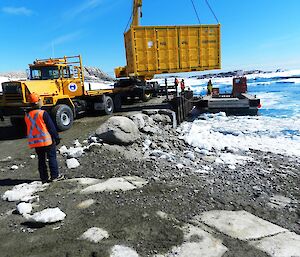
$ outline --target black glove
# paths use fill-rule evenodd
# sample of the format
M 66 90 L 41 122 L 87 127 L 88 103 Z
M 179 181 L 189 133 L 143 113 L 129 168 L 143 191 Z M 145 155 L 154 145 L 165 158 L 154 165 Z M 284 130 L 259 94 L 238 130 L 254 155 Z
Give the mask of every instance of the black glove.
M 59 145 L 60 143 L 61 138 L 60 140 L 60 138 L 56 138 L 55 141 L 56 145 Z

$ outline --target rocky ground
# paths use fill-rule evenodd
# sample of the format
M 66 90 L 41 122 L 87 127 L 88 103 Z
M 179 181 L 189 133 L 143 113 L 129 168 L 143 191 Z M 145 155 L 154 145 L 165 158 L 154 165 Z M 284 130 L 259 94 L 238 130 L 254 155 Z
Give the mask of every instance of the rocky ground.
M 299 161 L 295 158 L 256 151 L 247 154 L 251 159 L 231 169 L 227 165 L 216 162 L 217 154 L 206 155 L 200 151 L 196 151 L 180 138 L 181 130 L 172 126 L 172 115 L 164 112 L 148 111 L 144 114 L 138 113 L 123 113 L 122 116 L 130 116 L 130 122 L 117 118 L 109 124 L 117 129 L 112 134 L 105 126 L 108 117 L 87 117 L 77 120 L 71 130 L 62 133 L 61 152 L 58 156 L 60 169 L 67 179 L 47 185 L 45 190 L 36 193 L 39 197 L 39 201 L 33 201 L 33 213 L 49 208 L 57 207 L 67 215 L 63 221 L 48 224 L 31 222 L 15 211 L 18 201 L 12 202 L 1 200 L 0 211 L 0 225 L 1 256 L 69 256 L 133 257 L 140 256 L 167 257 L 176 256 L 222 256 L 226 257 L 281 256 L 300 256 L 300 219 Z M 0 147 L 0 195 L 22 183 L 30 183 L 38 179 L 37 160 L 29 158 L 34 152 L 27 151 L 25 139 L 6 138 L 3 134 L 14 131 L 7 122 L 0 127 L 1 136 Z M 82 235 L 91 228 L 99 228 L 102 232 L 101 240 L 95 240 L 96 230 L 92 233 L 94 240 Z M 65 160 L 73 158 L 79 162 L 80 166 L 69 170 Z M 107 144 L 106 137 L 114 142 Z

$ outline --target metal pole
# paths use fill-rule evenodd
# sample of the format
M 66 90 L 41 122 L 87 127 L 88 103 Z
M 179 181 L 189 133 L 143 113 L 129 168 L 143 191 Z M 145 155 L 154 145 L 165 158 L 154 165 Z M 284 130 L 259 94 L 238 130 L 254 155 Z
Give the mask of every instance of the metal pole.
M 168 93 L 168 89 L 167 78 L 165 78 L 165 87 L 166 99 L 168 102 L 169 98 Z

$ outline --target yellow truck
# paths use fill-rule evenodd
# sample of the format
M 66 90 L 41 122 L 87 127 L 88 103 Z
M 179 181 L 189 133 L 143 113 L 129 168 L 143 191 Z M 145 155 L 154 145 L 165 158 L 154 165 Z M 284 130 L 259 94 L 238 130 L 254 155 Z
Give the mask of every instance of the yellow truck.
M 2 83 L 2 95 L 0 95 L 0 117 L 6 116 L 10 116 L 11 120 L 13 124 L 18 124 L 23 121 L 24 113 L 30 106 L 28 99 L 29 94 L 34 92 L 40 95 L 43 101 L 43 109 L 47 110 L 51 115 L 58 129 L 61 131 L 67 130 L 72 126 L 74 118 L 79 114 L 90 110 L 103 111 L 107 114 L 113 113 L 114 109 L 119 109 L 121 106 L 121 95 L 128 90 L 128 87 L 119 88 L 115 88 L 112 82 L 112 85 L 98 82 L 85 82 L 81 55 L 60 58 L 38 59 L 29 65 L 29 79 L 22 81 L 12 81 Z

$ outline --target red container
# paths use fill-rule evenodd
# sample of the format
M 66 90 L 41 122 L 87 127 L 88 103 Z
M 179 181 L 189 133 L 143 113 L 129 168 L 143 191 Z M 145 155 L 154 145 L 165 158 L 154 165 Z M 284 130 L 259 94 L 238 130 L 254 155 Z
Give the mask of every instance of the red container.
M 233 96 L 237 96 L 243 93 L 246 93 L 247 91 L 247 78 L 245 77 L 239 77 L 237 78 L 233 78 L 233 88 L 232 92 Z

